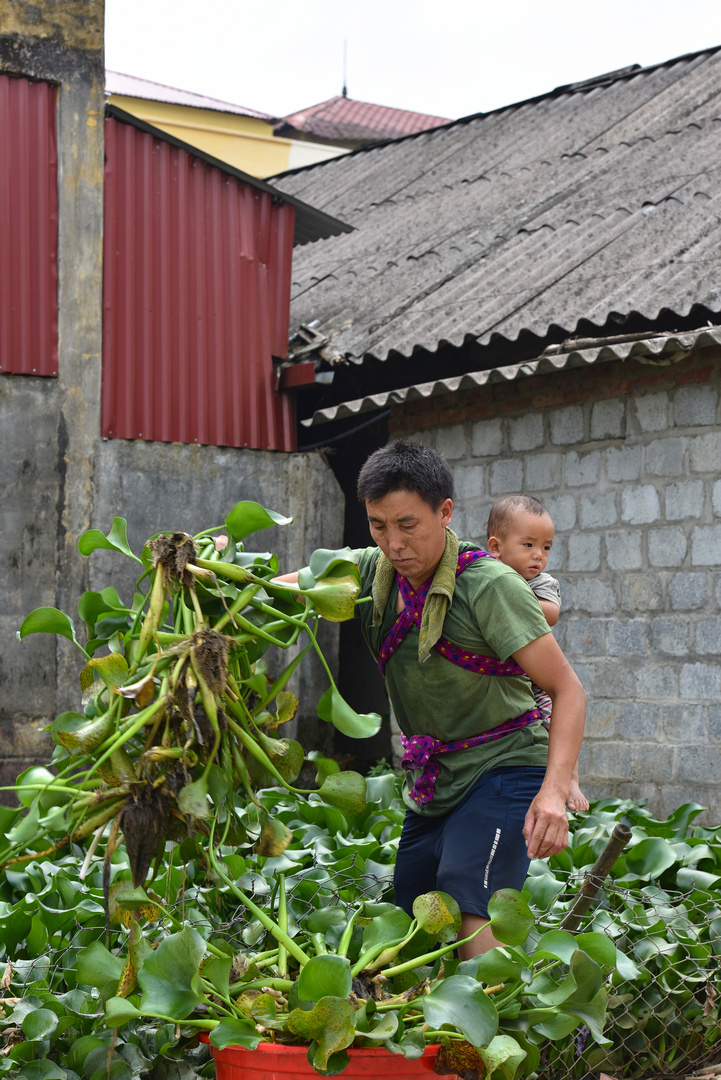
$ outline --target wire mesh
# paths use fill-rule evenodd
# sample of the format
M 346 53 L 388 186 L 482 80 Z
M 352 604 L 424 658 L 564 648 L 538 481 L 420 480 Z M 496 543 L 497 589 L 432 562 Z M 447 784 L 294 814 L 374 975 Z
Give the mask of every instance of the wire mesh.
M 626 1080 L 691 1076 L 710 1063 L 721 1061 L 721 908 L 703 893 L 664 890 L 653 885 L 631 890 L 606 879 L 577 933 L 593 930 L 605 933 L 620 952 L 617 971 L 608 976 L 608 1006 L 605 1032 L 610 1044 L 605 1048 L 591 1044 L 588 1029 L 582 1026 L 566 1044 L 548 1042 L 543 1046 L 540 1073 L 554 1080 L 584 1077 L 602 1072 Z M 535 910 L 541 930 L 556 929 L 577 893 L 583 875 L 575 872 L 563 876 L 556 871 L 555 878 L 564 878 L 564 887 L 544 909 Z

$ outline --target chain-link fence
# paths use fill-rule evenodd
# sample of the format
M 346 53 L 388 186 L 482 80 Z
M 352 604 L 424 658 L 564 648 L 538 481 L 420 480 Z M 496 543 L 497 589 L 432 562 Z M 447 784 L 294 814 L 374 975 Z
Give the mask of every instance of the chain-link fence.
M 561 1080 L 602 1072 L 627 1080 L 697 1075 L 702 1068 L 721 1061 L 721 907 L 709 899 L 709 893 L 669 891 L 651 885 L 638 889 L 625 888 L 609 879 L 603 883 L 589 911 L 583 917 L 577 932 L 603 931 L 619 950 L 617 970 L 608 977 L 608 1005 L 605 1032 L 610 1044 L 607 1048 L 591 1045 L 586 1027 L 578 1030 L 572 1043 L 546 1043 L 542 1055 L 542 1073 Z M 565 885 L 546 909 L 538 911 L 539 927 L 545 930 L 558 927 L 577 893 L 580 882 L 578 873 L 565 875 Z

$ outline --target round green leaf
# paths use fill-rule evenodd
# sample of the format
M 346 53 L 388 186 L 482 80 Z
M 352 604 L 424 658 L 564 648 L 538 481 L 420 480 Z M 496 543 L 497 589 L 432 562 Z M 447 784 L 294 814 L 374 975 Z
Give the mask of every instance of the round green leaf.
M 456 940 L 461 927 L 461 914 L 459 906 L 449 894 L 439 891 L 422 894 L 414 900 L 412 907 L 414 917 L 418 920 L 419 926 L 430 935 L 443 942 L 450 942 Z
M 129 1000 L 121 997 L 110 997 L 106 1003 L 105 1010 L 105 1014 L 107 1025 L 112 1028 L 122 1027 L 131 1020 L 139 1018 L 142 1014 Z
M 479 1048 L 479 1054 L 486 1067 L 486 1075 L 490 1077 L 496 1070 L 500 1069 L 504 1076 L 512 1080 L 520 1064 L 526 1057 L 526 1051 L 522 1049 L 515 1039 L 508 1035 L 496 1035 L 486 1048 Z
M 354 558 L 352 549 L 346 546 L 340 549 L 330 549 L 320 548 L 315 550 L 312 554 L 309 561 L 309 568 L 314 578 L 318 581 L 332 574 L 344 577 L 348 575 L 352 575 L 360 586 L 361 582 L 360 573 Z
M 298 980 L 298 992 L 301 1000 L 317 1002 L 324 997 L 346 998 L 352 989 L 352 978 L 350 964 L 347 958 L 332 954 L 321 954 L 310 959 L 302 968 Z
M 25 1036 L 29 1041 L 38 1041 L 49 1037 L 56 1029 L 58 1022 L 58 1017 L 52 1010 L 40 1008 L 28 1013 L 24 1018 L 22 1022 L 22 1029 Z
M 87 530 L 78 540 L 78 549 L 82 555 L 88 556 L 95 550 L 101 549 L 112 550 L 122 553 L 138 562 L 142 561 L 132 552 L 127 539 L 127 527 L 126 520 L 121 517 L 114 517 L 112 527 L 106 538 L 98 529 Z
M 328 996 L 320 999 L 311 1011 L 294 1009 L 290 1014 L 286 1023 L 287 1030 L 309 1040 L 316 1040 L 318 1045 L 314 1058 L 314 1067 L 318 1070 L 324 1071 L 331 1054 L 349 1047 L 352 1043 L 356 1033 L 353 1017 L 353 1008 L 348 1000 Z
M 317 612 L 327 621 L 338 622 L 350 620 L 355 616 L 355 604 L 360 588 L 359 583 L 353 575 L 348 575 L 344 577 L 329 577 L 318 581 L 314 587 L 304 592 L 304 596 L 308 598 Z
M 211 808 L 208 798 L 208 785 L 207 776 L 203 775 L 197 780 L 179 790 L 177 800 L 180 811 L 193 817 L 202 818 L 211 816 Z
M 348 705 L 342 697 L 335 686 L 331 686 L 323 695 L 317 704 L 317 711 L 320 718 L 331 723 L 344 734 L 353 738 L 367 738 L 377 734 L 381 725 L 381 716 L 375 713 L 359 714 Z
M 198 990 L 198 972 L 205 948 L 204 942 L 196 930 L 186 925 L 183 930 L 162 940 L 157 949 L 147 958 L 138 974 L 138 982 L 142 989 L 141 1012 L 151 1015 L 168 1017 L 180 1021 L 189 1015 L 202 1000 Z
M 467 976 L 453 976 L 441 982 L 429 995 L 422 998 L 422 1009 L 426 1022 L 436 1031 L 446 1025 L 461 1032 L 472 1045 L 478 1047 L 487 1046 L 496 1034 L 498 1027 L 498 1018 L 496 1009 L 489 997 L 477 981 Z
M 292 523 L 292 517 L 286 517 L 274 511 L 268 510 L 258 503 L 251 501 L 239 501 L 227 516 L 225 520 L 227 530 L 236 542 L 242 541 L 246 536 L 274 525 L 286 525 Z
M 626 864 L 628 871 L 645 878 L 656 878 L 676 862 L 676 855 L 672 846 L 665 840 L 659 837 L 649 837 L 641 841 L 626 852 Z
M 24 619 L 18 632 L 18 636 L 20 640 L 33 633 L 48 633 L 61 635 L 78 645 L 75 633 L 73 620 L 63 612 L 54 607 L 39 607 L 30 612 Z
M 327 776 L 318 792 L 324 801 L 353 815 L 363 813 L 366 808 L 366 786 L 364 777 L 353 771 L 347 770 Z
M 17 779 L 15 792 L 20 802 L 25 806 L 30 806 L 39 793 L 39 785 L 45 786 L 55 779 L 54 775 L 48 770 L 41 766 L 34 766 L 22 772 Z
M 497 940 L 511 946 L 522 945 L 526 940 L 534 924 L 534 917 L 528 905 L 519 892 L 512 889 L 502 889 L 493 894 L 488 905 L 488 910 L 493 934 Z
M 236 1045 L 249 1049 L 256 1049 L 261 1040 L 261 1036 L 252 1022 L 244 1017 L 238 1018 L 227 1017 L 222 1019 L 219 1025 L 213 1029 L 210 1035 L 210 1042 L 215 1048 L 221 1050 Z

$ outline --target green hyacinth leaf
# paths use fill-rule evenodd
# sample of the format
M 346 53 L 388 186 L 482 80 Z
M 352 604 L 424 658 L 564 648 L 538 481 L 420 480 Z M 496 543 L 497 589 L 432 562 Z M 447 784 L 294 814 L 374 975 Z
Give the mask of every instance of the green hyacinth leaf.
M 198 818 L 211 817 L 213 812 L 208 799 L 208 777 L 203 775 L 196 781 L 181 788 L 177 797 L 178 805 L 182 813 Z
M 318 751 L 311 751 L 308 757 L 312 761 L 316 768 L 316 784 L 320 789 L 328 776 L 336 774 L 340 771 L 340 765 L 334 759 L 325 757 Z
M 142 564 L 141 560 L 133 552 L 129 545 L 127 538 L 127 524 L 125 519 L 121 517 L 114 517 L 112 528 L 106 536 L 96 529 L 90 529 L 83 533 L 78 541 L 78 549 L 82 555 L 88 556 L 94 551 L 100 549 L 117 551 L 129 557 Z
M 104 684 L 111 690 L 122 684 L 127 677 L 129 671 L 128 664 L 124 656 L 111 652 L 109 655 L 88 660 L 88 666 L 97 672 Z
M 294 1009 L 290 1014 L 286 1023 L 286 1030 L 308 1040 L 316 1040 L 318 1045 L 314 1058 L 314 1066 L 317 1070 L 324 1071 L 331 1055 L 350 1046 L 356 1034 L 353 1008 L 348 1000 L 326 995 L 320 999 L 312 1010 Z
M 300 743 L 294 740 L 286 739 L 274 739 L 262 733 L 256 736 L 266 754 L 286 781 L 290 782 L 296 778 L 302 767 L 304 759 L 304 750 Z
M 293 833 L 280 819 L 269 816 L 262 829 L 260 838 L 256 850 L 257 856 L 278 857 L 288 848 L 293 839 Z
M 332 685 L 323 695 L 318 703 L 317 711 L 320 718 L 331 723 L 340 731 L 347 736 L 358 739 L 371 737 L 379 732 L 381 725 L 381 716 L 375 713 L 361 714 L 354 711 L 341 696 L 336 687 Z
M 73 620 L 63 612 L 56 608 L 50 607 L 39 607 L 30 612 L 24 619 L 17 634 L 18 639 L 21 640 L 30 634 L 39 633 L 57 634 L 66 638 L 82 648 L 76 638 Z
M 15 793 L 18 799 L 24 806 L 29 807 L 37 797 L 41 786 L 45 787 L 55 779 L 54 775 L 47 769 L 42 766 L 31 766 L 18 776 L 16 783 Z
M 456 940 L 460 931 L 461 921 L 461 914 L 459 906 L 449 894 L 439 891 L 435 891 L 421 895 L 414 900 L 412 907 L 413 915 L 418 921 L 420 927 L 433 937 L 443 942 L 450 942 Z
M 486 1074 L 490 1078 L 498 1069 L 507 1080 L 513 1080 L 519 1066 L 527 1056 L 525 1051 L 510 1035 L 497 1035 L 491 1041 L 487 1047 L 478 1049 L 479 1055 L 486 1067 Z
M 109 984 L 114 984 L 117 988 L 124 966 L 123 958 L 111 954 L 105 946 L 96 941 L 79 953 L 77 960 L 77 983 L 95 987 L 101 991 Z
M 256 1049 L 262 1038 L 252 1021 L 244 1017 L 240 1018 L 227 1018 L 222 1019 L 219 1025 L 213 1029 L 209 1036 L 211 1044 L 217 1049 L 222 1050 L 230 1046 L 238 1045 L 248 1049 Z
M 308 568 L 316 581 L 332 576 L 341 577 L 352 576 L 360 587 L 361 581 L 360 572 L 353 556 L 352 548 L 346 547 L 339 549 L 330 549 L 320 548 L 315 550 L 310 557 Z
M 389 905 L 387 910 L 378 915 L 372 914 L 372 920 L 365 928 L 363 935 L 363 953 L 369 952 L 377 946 L 383 944 L 390 946 L 404 940 L 410 929 L 412 920 L 408 914 L 400 908 Z
M 662 873 L 676 862 L 676 854 L 671 844 L 660 837 L 647 837 L 626 852 L 626 862 L 627 870 L 643 878 L 650 879 L 659 877 Z
M 65 747 L 73 754 L 81 753 L 90 754 L 110 735 L 114 726 L 114 719 L 112 713 L 105 713 L 93 721 L 89 721 L 85 716 L 72 712 L 67 712 L 59 715 L 52 724 L 51 731 L 54 740 L 57 744 Z
M 288 722 L 293 719 L 299 707 L 299 703 L 296 695 L 291 692 L 283 689 L 276 694 L 277 723 L 282 724 Z
M 534 917 L 527 903 L 520 893 L 512 889 L 502 889 L 493 894 L 488 905 L 488 912 L 490 919 L 492 931 L 496 939 L 508 945 L 515 946 L 522 945 L 526 940 L 534 924 Z
M 349 770 L 340 772 L 327 776 L 318 792 L 325 802 L 353 815 L 357 815 L 364 812 L 366 808 L 366 785 L 365 778 L 357 773 Z
M 138 974 L 138 981 L 142 989 L 141 1013 L 169 1017 L 180 1021 L 192 1013 L 202 1000 L 198 971 L 205 949 L 205 944 L 199 933 L 187 925 L 183 930 L 162 940 L 157 949 L 146 958 Z
M 28 1041 L 36 1042 L 49 1037 L 55 1030 L 58 1024 L 58 1017 L 54 1011 L 47 1009 L 40 1008 L 27 1013 L 22 1022 L 23 1033 Z
M 249 535 L 275 525 L 286 525 L 292 523 L 292 517 L 286 517 L 274 511 L 268 510 L 258 503 L 251 501 L 240 501 L 233 508 L 227 516 L 225 522 L 228 532 L 237 543 Z
M 311 958 L 303 967 L 298 978 L 298 992 L 300 1000 L 317 1002 L 324 997 L 346 998 L 352 989 L 352 977 L 349 959 L 333 954 L 321 954 Z
M 445 1024 L 458 1029 L 473 1046 L 486 1047 L 498 1031 L 498 1017 L 496 1009 L 491 1000 L 477 981 L 467 976 L 452 976 L 442 982 L 428 995 L 422 998 L 422 1009 L 426 1022 L 435 1030 L 440 1030 Z
M 115 996 L 108 999 L 105 1006 L 105 1016 L 108 1027 L 113 1028 L 122 1027 L 131 1020 L 140 1018 L 142 1014 L 130 1001 L 124 998 Z
M 318 581 L 314 587 L 304 592 L 304 596 L 311 601 L 316 611 L 327 621 L 340 622 L 352 619 L 355 614 L 355 604 L 360 587 L 355 577 L 351 575 L 340 577 L 331 576 Z

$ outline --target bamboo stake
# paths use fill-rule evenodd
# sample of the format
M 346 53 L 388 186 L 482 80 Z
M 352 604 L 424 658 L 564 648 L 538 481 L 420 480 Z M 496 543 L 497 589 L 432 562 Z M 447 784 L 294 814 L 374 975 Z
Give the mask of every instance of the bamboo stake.
M 615 827 L 605 847 L 592 868 L 586 875 L 573 903 L 560 924 L 560 929 L 575 932 L 610 871 L 621 852 L 631 838 L 631 828 L 620 822 Z

